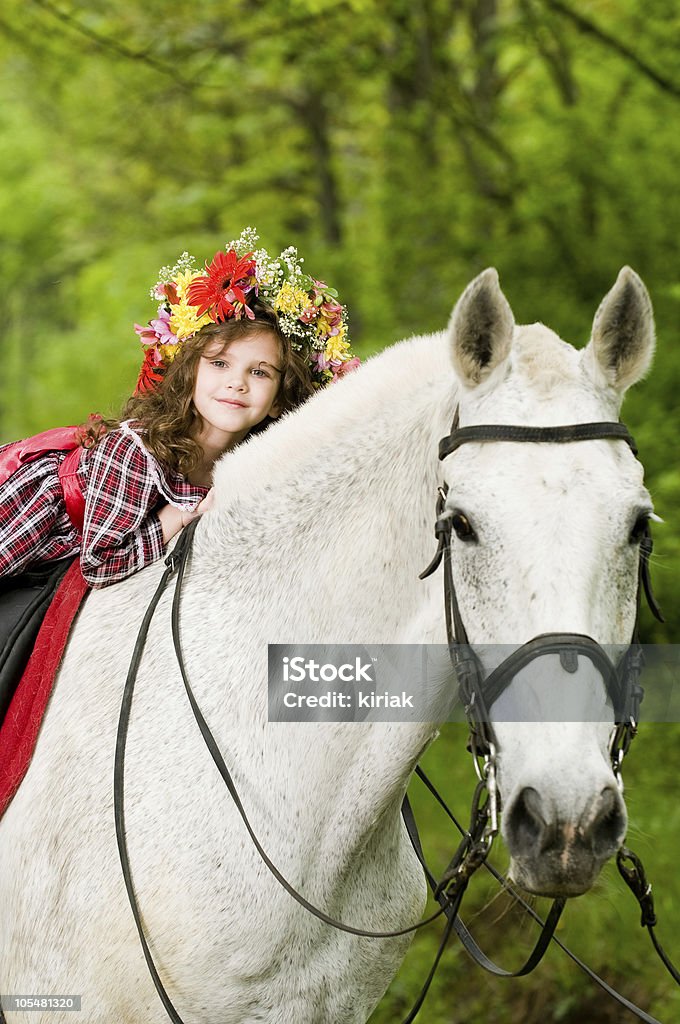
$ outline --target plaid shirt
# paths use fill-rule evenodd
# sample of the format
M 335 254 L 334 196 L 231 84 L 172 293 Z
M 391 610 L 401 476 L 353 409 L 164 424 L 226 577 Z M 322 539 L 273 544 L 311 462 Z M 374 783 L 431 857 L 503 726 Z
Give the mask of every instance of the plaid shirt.
M 124 578 L 159 558 L 164 552 L 161 524 L 157 512 L 167 502 L 183 510 L 191 510 L 207 494 L 207 488 L 192 485 L 183 477 L 163 467 L 144 446 L 139 435 L 127 423 L 105 435 L 92 449 L 83 449 L 77 476 L 85 497 L 85 514 L 82 539 L 68 518 L 58 475 L 58 468 L 65 455 L 51 452 L 23 465 L 0 487 L 0 577 L 20 573 L 38 564 L 74 555 L 79 552 L 83 576 L 92 587 L 101 587 Z

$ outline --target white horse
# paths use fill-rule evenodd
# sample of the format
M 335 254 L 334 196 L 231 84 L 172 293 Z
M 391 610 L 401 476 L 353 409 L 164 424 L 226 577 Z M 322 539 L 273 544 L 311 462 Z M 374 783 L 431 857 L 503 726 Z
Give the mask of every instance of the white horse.
M 445 643 L 441 569 L 424 582 L 417 577 L 432 555 L 436 487 L 446 480 L 449 504 L 467 515 L 477 539 L 453 542 L 453 569 L 462 614 L 472 643 L 521 643 L 540 633 L 566 631 L 586 634 L 603 644 L 629 642 L 635 615 L 638 550 L 631 538 L 634 524 L 652 510 L 639 465 L 626 445 L 611 439 L 558 445 L 469 443 L 439 464 L 436 447 L 459 406 L 461 426 L 486 422 L 538 426 L 617 419 L 623 392 L 649 369 L 654 344 L 651 305 L 642 281 L 626 267 L 599 309 L 589 345 L 579 353 L 541 324 L 517 327 L 494 270 L 485 271 L 463 292 L 447 331 L 404 341 L 370 360 L 360 370 L 220 461 L 215 474 L 216 508 L 201 519 L 182 599 L 182 637 L 191 684 L 230 768 L 255 831 L 279 869 L 308 900 L 348 924 L 374 930 L 397 929 L 418 920 L 425 903 L 425 882 L 400 817 L 401 800 L 419 757 L 437 735 L 433 724 L 272 724 L 267 719 L 267 643 Z M 154 618 L 135 693 L 125 769 L 128 842 L 132 872 L 150 945 L 164 984 L 186 1024 L 358 1024 L 367 1020 L 405 955 L 410 940 L 357 938 L 326 926 L 297 905 L 269 873 L 254 848 L 195 726 L 172 649 L 167 594 Z M 74 629 L 28 775 L 0 825 L 0 992 L 80 995 L 87 1024 L 162 1024 L 167 1018 L 146 969 L 122 880 L 114 832 L 112 784 L 115 733 L 122 686 L 139 620 L 163 568 L 158 564 L 116 586 L 91 594 Z M 586 890 L 625 834 L 626 816 L 607 754 L 612 721 L 513 726 L 498 720 L 499 777 L 504 809 L 503 835 L 512 855 L 512 873 L 529 890 L 570 895 Z M 544 681 L 543 689 L 567 683 L 588 704 L 593 686 L 603 702 L 602 681 L 580 658 L 577 674 Z M 541 855 L 547 828 L 553 829 L 552 856 Z M 37 1020 L 29 1013 L 9 1012 L 8 1023 Z M 52 1012 L 53 1024 L 72 1024 L 73 1014 Z

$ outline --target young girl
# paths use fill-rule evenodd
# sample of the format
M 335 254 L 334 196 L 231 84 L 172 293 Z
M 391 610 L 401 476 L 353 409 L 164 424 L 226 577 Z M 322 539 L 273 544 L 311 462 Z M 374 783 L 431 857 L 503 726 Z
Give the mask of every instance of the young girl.
M 164 268 L 151 295 L 161 302 L 157 318 L 146 327 L 135 326 L 146 352 L 135 395 L 127 402 L 121 421 L 92 420 L 63 446 L 64 431 L 49 432 L 25 443 L 0 447 L 0 578 L 80 553 L 81 570 L 86 581 L 95 588 L 123 579 L 163 555 L 168 541 L 210 505 L 209 490 L 213 465 L 219 456 L 303 401 L 318 387 L 339 378 L 359 363 L 351 354 L 346 333 L 346 313 L 333 290 L 304 274 L 294 248 L 273 259 L 263 250 L 253 251 L 258 235 L 249 228 L 200 271 L 186 252 L 173 268 Z M 61 447 L 50 438 L 58 434 Z

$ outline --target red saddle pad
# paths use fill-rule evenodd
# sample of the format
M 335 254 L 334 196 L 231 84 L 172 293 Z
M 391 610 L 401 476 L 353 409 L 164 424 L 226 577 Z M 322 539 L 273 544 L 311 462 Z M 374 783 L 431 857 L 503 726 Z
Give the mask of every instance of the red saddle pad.
M 35 646 L 0 729 L 0 818 L 9 805 L 28 769 L 36 744 L 40 728 L 73 621 L 89 588 L 82 575 L 77 558 L 66 572 L 47 611 L 36 640 Z

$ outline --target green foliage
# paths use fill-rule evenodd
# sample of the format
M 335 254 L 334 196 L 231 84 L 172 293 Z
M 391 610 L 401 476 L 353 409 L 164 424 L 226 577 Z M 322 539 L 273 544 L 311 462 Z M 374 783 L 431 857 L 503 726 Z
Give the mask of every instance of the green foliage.
M 640 272 L 655 300 L 659 342 L 655 370 L 627 400 L 625 417 L 638 441 L 652 493 L 666 524 L 655 528 L 654 582 L 669 621 L 664 628 L 645 617 L 645 640 L 679 640 L 680 556 L 677 396 L 680 392 L 677 167 L 680 162 L 678 49 L 680 14 L 672 0 L 462 0 L 392 0 L 203 0 L 203 4 L 86 0 L 4 0 L 0 16 L 0 268 L 4 298 L 0 346 L 0 440 L 119 408 L 135 380 L 140 353 L 131 327 L 154 313 L 147 293 L 158 269 L 186 248 L 202 259 L 248 224 L 257 224 L 267 247 L 298 243 L 310 269 L 334 283 L 349 306 L 358 350 L 366 355 L 409 333 L 441 329 L 461 288 L 485 265 L 496 265 L 519 321 L 543 320 L 576 345 L 587 341 L 596 306 L 625 262 Z M 474 976 L 462 953 L 449 958 L 423 1017 L 424 1021 L 615 1021 L 620 1016 L 556 955 L 528 982 L 502 982 Z M 610 871 L 596 893 L 570 906 L 564 934 L 585 957 L 665 1022 L 679 1018 L 680 1005 L 638 933 L 632 904 Z M 633 817 L 664 914 L 664 939 L 677 932 L 678 894 L 669 836 L 680 834 L 673 803 L 644 797 L 668 791 L 680 738 L 676 727 L 654 727 L 663 738 L 641 737 L 631 758 L 629 790 Z M 373 1023 L 396 1021 L 417 989 L 436 940 L 421 936 Z M 498 928 L 489 926 L 498 903 L 476 885 L 470 903 L 494 950 L 513 963 L 527 928 L 506 911 Z M 454 793 L 469 791 L 469 766 L 452 753 L 457 741 L 437 744 L 431 754 Z M 439 820 L 425 831 L 441 864 L 449 847 Z M 496 936 L 513 936 L 506 949 Z

